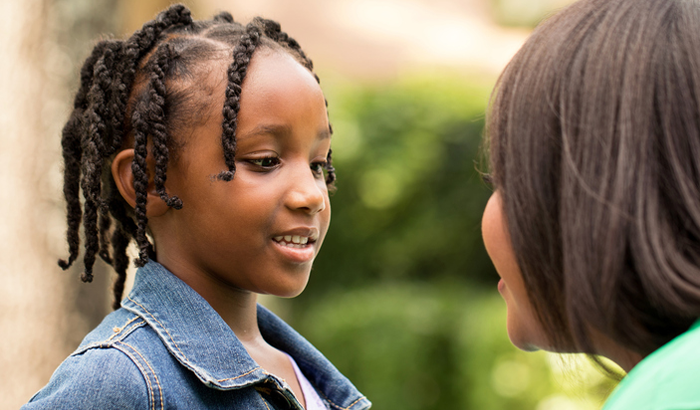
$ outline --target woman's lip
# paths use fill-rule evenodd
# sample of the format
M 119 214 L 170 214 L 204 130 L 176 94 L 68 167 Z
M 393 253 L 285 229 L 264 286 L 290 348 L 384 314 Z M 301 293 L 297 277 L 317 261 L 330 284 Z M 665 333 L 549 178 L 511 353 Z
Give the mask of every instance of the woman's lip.
M 505 283 L 503 279 L 500 279 L 498 283 L 498 289 L 501 294 L 502 294 L 505 288 Z
M 302 263 L 309 262 L 313 260 L 315 256 L 315 248 L 314 243 L 309 243 L 302 247 L 298 248 L 287 246 L 279 242 L 272 240 L 272 242 L 276 250 L 282 254 L 285 258 L 293 262 L 298 263 Z

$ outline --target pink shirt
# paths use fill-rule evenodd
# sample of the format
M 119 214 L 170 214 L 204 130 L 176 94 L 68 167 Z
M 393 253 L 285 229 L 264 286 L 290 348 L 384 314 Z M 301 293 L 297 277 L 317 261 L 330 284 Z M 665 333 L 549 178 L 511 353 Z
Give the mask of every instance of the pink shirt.
M 287 354 L 293 367 L 304 396 L 306 404 L 305 410 L 327 410 L 327 408 L 315 389 L 301 371 L 293 358 Z

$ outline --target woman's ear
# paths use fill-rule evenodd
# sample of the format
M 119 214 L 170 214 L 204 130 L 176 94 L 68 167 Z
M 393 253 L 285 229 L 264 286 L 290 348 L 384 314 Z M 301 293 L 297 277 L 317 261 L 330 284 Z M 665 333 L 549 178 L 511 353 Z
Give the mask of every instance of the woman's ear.
M 112 176 L 121 195 L 132 208 L 135 208 L 136 202 L 136 196 L 132 168 L 132 164 L 134 157 L 134 149 L 125 149 L 118 153 L 113 160 L 111 168 Z M 147 200 L 146 211 L 147 217 L 155 217 L 163 215 L 169 208 L 167 204 L 162 200 L 156 191 L 153 177 L 155 165 L 152 158 L 149 155 L 147 162 L 149 173 L 149 181 L 147 191 Z

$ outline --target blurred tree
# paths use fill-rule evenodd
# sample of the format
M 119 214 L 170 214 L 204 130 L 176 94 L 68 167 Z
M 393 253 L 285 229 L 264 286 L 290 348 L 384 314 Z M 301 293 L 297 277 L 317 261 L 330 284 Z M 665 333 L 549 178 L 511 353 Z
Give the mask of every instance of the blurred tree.
M 121 0 L 119 3 L 119 10 L 123 21 L 121 29 L 121 34 L 128 36 L 135 31 L 141 28 L 143 24 L 155 18 L 158 13 L 173 4 L 180 3 L 188 7 L 192 13 L 195 19 L 209 19 L 213 13 L 213 9 L 206 0 L 151 0 L 147 1 L 137 0 Z
M 372 400 L 376 408 L 386 410 L 478 409 L 501 410 L 563 409 L 580 410 L 598 409 L 615 384 L 604 376 L 585 361 L 577 366 L 561 363 L 554 355 L 542 352 L 526 353 L 518 351 L 509 341 L 505 329 L 505 305 L 496 292 L 485 293 L 451 281 L 438 281 L 430 284 L 404 282 L 344 291 L 337 290 L 320 297 L 299 316 L 297 327 L 304 334 Z
M 559 9 L 566 6 L 575 0 L 490 0 L 492 13 L 495 21 L 504 26 L 533 28 L 545 18 L 555 12 Z
M 96 275 L 95 283 L 88 287 L 80 283 L 77 272 L 62 272 L 55 262 L 65 251 L 65 218 L 61 199 L 60 150 L 60 132 L 70 110 L 73 89 L 77 86 L 79 63 L 84 57 L 98 31 L 109 31 L 113 26 L 112 16 L 116 0 L 26 0 L 0 2 L 1 36 L 0 86 L 3 92 L 0 98 L 0 119 L 3 131 L 0 142 L 0 214 L 4 217 L 0 232 L 4 244 L 0 249 L 0 266 L 3 285 L 0 291 L 0 327 L 3 331 L 0 345 L 0 409 L 15 409 L 25 402 L 44 384 L 61 361 L 74 349 L 85 334 L 100 321 L 107 311 L 104 296 L 108 281 L 105 275 Z
M 45 102 L 45 107 L 58 107 L 50 120 L 50 128 L 43 137 L 52 155 L 49 161 L 62 164 L 60 150 L 61 130 L 72 108 L 74 95 L 79 86 L 79 73 L 83 62 L 99 39 L 107 37 L 111 33 L 118 32 L 120 23 L 115 17 L 118 4 L 117 0 L 61 0 L 50 3 L 48 25 L 51 35 L 44 45 L 55 64 L 50 70 L 50 80 L 59 91 L 54 101 Z M 49 271 L 41 274 L 68 276 L 72 281 L 71 292 L 65 297 L 73 306 L 69 307 L 81 317 L 71 319 L 84 321 L 84 328 L 79 332 L 65 332 L 70 345 L 74 347 L 78 345 L 84 336 L 84 332 L 96 327 L 110 311 L 107 295 L 113 270 L 100 262 L 95 268 L 95 280 L 90 284 L 84 284 L 78 280 L 83 267 L 81 258 L 65 273 L 60 270 L 55 263 L 57 257 L 65 258 L 67 250 L 65 242 L 65 205 L 62 194 L 62 168 L 56 166 L 51 171 L 56 172 L 51 179 L 58 182 L 54 190 L 56 196 L 51 199 L 62 222 L 60 236 L 52 239 L 58 243 L 59 253 L 50 255 L 53 260 Z
M 417 79 L 390 86 L 326 88 L 330 105 L 330 115 L 334 130 L 334 164 L 338 173 L 337 191 L 332 198 L 333 217 L 331 229 L 317 260 L 309 287 L 301 297 L 301 301 L 313 298 L 315 294 L 329 289 L 359 286 L 369 283 L 407 279 L 432 281 L 447 277 L 472 283 L 495 284 L 496 276 L 484 251 L 480 233 L 481 214 L 490 193 L 476 170 L 483 123 L 484 110 L 492 81 L 431 78 Z

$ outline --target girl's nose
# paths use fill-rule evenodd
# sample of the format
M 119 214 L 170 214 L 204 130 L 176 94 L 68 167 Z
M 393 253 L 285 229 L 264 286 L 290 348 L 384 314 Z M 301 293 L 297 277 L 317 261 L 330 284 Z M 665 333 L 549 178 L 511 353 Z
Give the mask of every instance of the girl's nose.
M 299 172 L 295 172 L 291 175 L 290 186 L 287 197 L 287 206 L 293 210 L 299 210 L 314 215 L 324 210 L 326 206 L 326 196 L 325 181 L 316 177 L 308 165 L 304 164 L 300 168 Z

